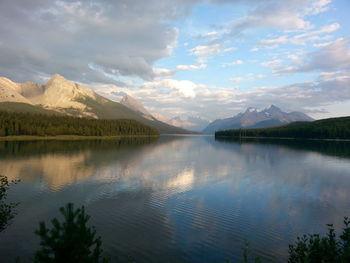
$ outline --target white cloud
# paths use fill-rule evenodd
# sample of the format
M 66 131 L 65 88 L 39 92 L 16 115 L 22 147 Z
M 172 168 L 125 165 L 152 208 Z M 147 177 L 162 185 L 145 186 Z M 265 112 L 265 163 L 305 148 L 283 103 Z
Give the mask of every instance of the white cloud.
M 350 52 L 349 39 L 342 38 L 326 45 L 322 46 L 319 50 L 305 54 L 304 59 L 296 64 L 296 63 L 291 64 L 284 68 L 281 68 L 277 71 L 282 72 L 298 72 L 321 71 L 329 71 L 343 69 L 350 69 Z
M 153 68 L 153 70 L 155 77 L 170 77 L 175 75 L 176 73 L 175 71 L 163 68 Z
M 233 82 L 240 82 L 246 80 L 244 78 L 240 77 L 237 77 L 233 78 L 228 79 Z
M 266 78 L 266 76 L 262 74 L 258 74 L 256 75 L 252 73 L 249 73 L 245 76 L 247 77 L 240 77 L 230 78 L 229 80 L 233 82 L 251 81 L 253 81 L 257 79 L 261 79 Z
M 200 57 L 204 57 L 212 55 L 217 55 L 220 53 L 221 53 L 222 48 L 220 44 L 213 44 L 211 45 L 205 45 L 197 46 L 194 48 L 190 49 L 190 53 L 195 56 Z
M 191 81 L 187 80 L 181 80 L 165 79 L 160 81 L 146 82 L 142 85 L 142 87 L 149 88 L 163 88 L 172 90 L 176 90 L 179 94 L 187 98 L 193 98 L 196 96 L 195 89 L 199 86 L 197 85 Z
M 182 70 L 192 70 L 203 69 L 207 68 L 207 64 L 200 64 L 198 65 L 180 65 L 176 66 L 177 69 Z
M 247 91 L 242 91 L 237 87 L 213 87 L 184 80 L 179 81 L 170 79 L 148 82 L 142 85 L 136 85 L 125 87 L 118 87 L 110 85 L 105 85 L 98 87 L 94 87 L 96 91 L 103 95 L 127 93 L 139 100 L 152 112 L 156 112 L 169 118 L 188 112 L 199 115 L 204 118 L 209 119 L 213 119 L 232 116 L 237 113 L 252 105 L 258 108 L 263 108 L 270 104 L 283 105 L 283 109 L 289 109 L 305 111 L 311 107 L 316 110 L 326 106 L 347 101 L 350 101 L 350 70 L 345 71 L 329 72 L 322 72 L 314 81 L 297 83 L 283 86 L 259 86 Z M 235 78 L 232 81 L 240 82 L 246 80 L 266 77 L 261 75 L 250 75 L 245 77 Z
M 278 67 L 282 64 L 283 60 L 279 59 L 277 59 L 275 60 L 263 62 L 261 64 L 262 66 L 267 67 L 272 69 L 276 69 Z
M 249 50 L 252 52 L 256 52 L 260 50 L 260 48 L 256 47 L 252 48 Z
M 231 48 L 225 48 L 223 49 L 223 53 L 237 51 L 237 48 L 233 47 L 229 47 Z
M 222 66 L 225 67 L 239 65 L 241 65 L 245 63 L 241 60 L 235 60 L 235 61 L 227 63 L 223 63 Z
M 190 54 L 197 57 L 198 58 L 197 61 L 198 63 L 203 64 L 208 58 L 212 56 L 216 56 L 224 53 L 231 52 L 237 50 L 236 48 L 232 47 L 228 48 L 224 48 L 222 44 L 216 43 L 208 45 L 200 45 L 193 48 L 189 50 Z
M 331 42 L 327 42 L 314 44 L 313 43 L 313 47 L 320 48 L 330 45 L 330 44 L 334 42 L 332 40 Z
M 273 45 L 284 44 L 288 43 L 298 45 L 304 45 L 309 41 L 313 41 L 326 40 L 332 38 L 332 36 L 330 35 L 320 36 L 320 35 L 333 32 L 339 29 L 340 25 L 338 23 L 334 23 L 329 25 L 325 26 L 318 30 L 310 31 L 309 31 L 305 33 L 292 36 L 287 36 L 287 35 L 276 37 L 278 38 L 261 40 L 259 44 L 266 45 Z
M 316 0 L 312 3 L 311 7 L 307 7 L 305 10 L 305 14 L 308 15 L 314 15 L 327 11 L 329 8 L 329 6 L 332 1 L 333 0 Z
M 211 37 L 213 36 L 216 36 L 220 33 L 216 31 L 212 31 L 210 32 L 209 32 L 205 35 Z
M 229 35 L 236 35 L 240 33 L 250 29 L 267 28 L 276 28 L 278 29 L 303 31 L 312 28 L 313 26 L 309 21 L 305 20 L 305 13 L 302 11 L 310 5 L 310 1 L 296 0 L 286 0 L 284 1 L 258 1 L 259 4 L 252 12 L 245 16 L 237 19 L 232 22 L 232 27 L 231 27 Z M 310 12 L 307 14 L 311 14 Z

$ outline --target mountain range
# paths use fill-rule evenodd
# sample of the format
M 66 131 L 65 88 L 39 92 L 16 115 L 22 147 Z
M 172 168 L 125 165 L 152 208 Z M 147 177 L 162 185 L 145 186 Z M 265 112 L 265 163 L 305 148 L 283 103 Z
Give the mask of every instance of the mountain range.
M 205 128 L 207 127 L 210 122 L 210 121 L 199 116 L 189 114 L 187 115 L 176 116 L 172 118 L 167 118 L 159 114 L 153 114 L 153 116 L 162 121 L 171 125 L 179 127 L 195 132 L 200 132 Z
M 157 129 L 163 134 L 170 133 L 181 134 L 194 133 L 190 131 L 202 131 L 203 133 L 212 134 L 219 130 L 259 128 L 278 126 L 297 121 L 313 121 L 312 118 L 301 112 L 284 112 L 276 106 L 272 105 L 270 107 L 260 111 L 255 108 L 249 108 L 244 112 L 232 117 L 224 119 L 218 119 L 210 123 L 199 116 L 193 117 L 189 116 L 183 117 L 178 116 L 171 119 L 167 119 L 158 114 L 151 114 L 146 109 L 139 101 L 129 95 L 125 94 L 119 103 L 108 99 L 94 92 L 92 89 L 65 79 L 62 75 L 55 74 L 43 86 L 33 82 L 16 83 L 4 77 L 0 77 L 0 110 L 35 113 L 67 115 L 78 117 L 82 117 L 102 119 L 132 119 Z
M 249 107 L 245 112 L 241 113 L 229 118 L 222 119 L 218 119 L 210 123 L 203 131 L 203 133 L 213 134 L 217 131 L 222 130 L 238 129 L 245 128 L 243 129 L 261 128 L 279 126 L 298 121 L 313 121 L 313 119 L 307 115 L 301 112 L 289 112 L 291 113 L 284 112 L 279 108 L 272 104 L 270 107 L 260 111 L 255 108 Z
M 120 103 L 110 100 L 96 93 L 91 89 L 76 83 L 72 82 L 55 73 L 44 85 L 39 85 L 33 82 L 17 83 L 3 77 L 0 78 L 0 110 L 4 110 L 16 112 L 23 112 L 49 114 L 54 114 L 101 119 L 132 119 L 157 129 L 163 134 L 170 133 L 186 134 L 191 132 L 181 128 L 173 126 L 158 120 L 148 113 L 146 109 L 137 101 L 126 94 Z

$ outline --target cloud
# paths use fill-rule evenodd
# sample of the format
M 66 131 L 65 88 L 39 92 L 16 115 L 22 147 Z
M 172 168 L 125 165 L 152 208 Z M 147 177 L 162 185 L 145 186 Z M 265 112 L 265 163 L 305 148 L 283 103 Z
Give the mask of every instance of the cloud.
M 260 50 L 260 48 L 256 47 L 252 48 L 251 47 L 250 52 L 256 52 Z
M 0 73 L 17 81 L 32 80 L 37 80 L 38 76 L 47 76 L 57 72 L 74 81 L 111 83 L 115 81 L 108 76 L 122 76 L 137 77 L 147 80 L 151 80 L 158 75 L 157 69 L 153 69 L 153 65 L 157 60 L 171 55 L 177 41 L 178 31 L 175 27 L 165 22 L 188 15 L 194 3 L 193 1 L 176 1 L 166 0 L 161 2 L 154 0 L 147 1 L 140 0 L 130 1 L 124 0 L 112 2 L 103 0 L 81 1 L 75 0 L 67 1 L 61 0 L 55 1 L 33 0 L 29 2 L 23 1 L 2 0 L 0 4 L 0 34 L 3 36 L 0 43 L 0 54 L 1 58 Z
M 277 59 L 275 60 L 263 62 L 261 64 L 262 66 L 267 67 L 272 69 L 276 69 L 277 68 L 282 64 L 283 60 L 279 59 Z
M 224 53 L 231 52 L 237 50 L 235 47 L 225 48 L 222 44 L 218 43 L 212 43 L 214 44 L 204 45 L 200 45 L 193 48 L 189 50 L 190 54 L 197 57 L 198 59 L 197 58 L 198 63 L 202 64 L 210 57 L 219 55 Z
M 198 65 L 180 65 L 176 66 L 177 69 L 182 70 L 192 70 L 203 69 L 207 68 L 207 64 L 200 64 Z
M 204 57 L 212 55 L 217 55 L 221 53 L 222 48 L 220 44 L 214 44 L 210 45 L 205 45 L 197 46 L 191 49 L 190 48 L 190 53 L 195 56 L 200 57 Z
M 330 35 L 320 36 L 320 35 L 333 32 L 339 29 L 340 25 L 338 23 L 334 23 L 329 25 L 325 26 L 318 30 L 310 31 L 305 33 L 292 36 L 288 36 L 286 35 L 273 39 L 268 39 L 262 40 L 261 39 L 260 44 L 265 45 L 288 44 L 287 43 L 298 45 L 304 45 L 309 41 L 313 41 L 326 40 L 332 38 L 332 36 Z
M 240 82 L 246 80 L 244 78 L 240 77 L 237 77 L 233 78 L 228 79 L 233 82 Z
M 244 110 L 249 106 L 254 106 L 258 108 L 263 108 L 271 104 L 279 105 L 285 110 L 298 110 L 308 112 L 311 107 L 310 114 L 322 110 L 322 107 L 336 103 L 350 101 L 350 70 L 345 71 L 329 72 L 322 72 L 314 81 L 297 83 L 281 86 L 258 86 L 248 91 L 242 90 L 238 87 L 216 87 L 200 84 L 185 80 L 175 80 L 167 79 L 149 82 L 139 85 L 135 84 L 127 87 L 118 87 L 111 85 L 105 85 L 94 88 L 98 93 L 106 95 L 112 93 L 119 94 L 127 93 L 141 101 L 149 111 L 158 113 L 169 118 L 190 112 L 194 115 L 197 115 L 207 119 L 214 119 L 232 116 Z M 247 77 L 240 77 L 240 81 L 244 81 L 250 79 L 263 78 L 266 76 L 254 75 L 249 74 Z
M 163 79 L 165 80 L 149 82 L 144 83 L 141 87 L 148 88 L 161 88 L 165 89 L 174 90 L 178 92 L 181 96 L 188 98 L 194 98 L 196 95 L 195 90 L 198 86 L 196 84 L 188 80 L 183 80 Z
M 171 77 L 175 75 L 176 73 L 175 71 L 163 68 L 153 68 L 153 70 L 154 76 L 159 78 L 160 77 Z
M 247 77 L 240 77 L 230 78 L 229 80 L 233 82 L 251 81 L 253 81 L 257 79 L 261 79 L 266 78 L 266 76 L 262 74 L 260 74 L 254 75 L 253 73 L 249 73 L 245 76 Z
M 316 15 L 323 12 L 327 11 L 329 8 L 329 6 L 332 1 L 333 0 L 317 0 L 312 3 L 311 7 L 306 8 L 305 10 L 305 14 L 308 15 Z
M 266 103 L 268 101 L 272 103 L 277 103 L 283 105 L 288 108 L 300 109 L 310 107 L 318 107 L 331 104 L 337 102 L 341 102 L 350 100 L 350 89 L 348 89 L 350 84 L 349 71 L 345 72 L 340 72 L 336 74 L 332 73 L 323 73 L 313 82 L 298 83 L 280 87 L 259 87 L 244 95 L 248 95 L 250 100 L 255 101 L 256 104 Z
M 312 24 L 308 21 L 305 20 L 304 16 L 314 14 L 310 11 L 305 13 L 303 9 L 307 8 L 311 1 L 297 0 L 288 0 L 284 1 L 260 1 L 257 7 L 251 12 L 245 16 L 237 19 L 233 21 L 230 29 L 228 35 L 236 35 L 250 29 L 269 28 L 273 28 L 289 30 L 298 30 L 300 31 L 312 28 Z M 316 10 L 314 7 L 312 10 Z
M 279 73 L 296 72 L 325 71 L 335 71 L 341 69 L 350 69 L 350 53 L 349 38 L 342 38 L 323 46 L 319 50 L 305 54 L 304 59 L 298 63 L 295 63 L 283 68 L 278 69 Z
M 222 67 L 226 67 L 230 66 L 241 65 L 245 63 L 241 60 L 235 60 L 235 61 L 227 63 L 223 63 L 222 66 Z

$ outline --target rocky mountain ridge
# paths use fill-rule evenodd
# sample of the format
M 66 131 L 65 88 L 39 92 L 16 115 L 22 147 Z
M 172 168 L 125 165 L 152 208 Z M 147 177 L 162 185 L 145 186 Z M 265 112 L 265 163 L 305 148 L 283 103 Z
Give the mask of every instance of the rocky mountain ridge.
M 95 93 L 92 89 L 65 79 L 62 75 L 54 74 L 43 86 L 32 82 L 16 83 L 4 77 L 0 77 L 0 109 L 5 109 L 9 111 L 17 111 L 48 114 L 56 113 L 79 117 L 83 117 L 105 119 L 134 119 L 157 129 L 162 133 L 192 133 L 184 129 L 167 124 L 158 120 L 148 113 L 141 103 L 129 96 L 122 100 L 125 105 L 110 100 Z
M 245 112 L 241 113 L 229 118 L 222 119 L 218 119 L 210 123 L 203 131 L 205 133 L 215 133 L 215 131 L 224 130 L 246 128 L 244 129 L 253 128 L 263 128 L 282 125 L 297 121 L 313 121 L 313 119 L 307 115 L 301 112 L 290 112 L 288 113 L 283 111 L 275 105 L 271 105 L 270 107 L 260 111 L 257 109 L 252 107 L 248 108 Z

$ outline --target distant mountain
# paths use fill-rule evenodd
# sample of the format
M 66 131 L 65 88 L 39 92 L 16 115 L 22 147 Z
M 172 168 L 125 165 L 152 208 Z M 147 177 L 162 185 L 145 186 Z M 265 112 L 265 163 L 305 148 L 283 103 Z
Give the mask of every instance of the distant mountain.
M 233 117 L 224 119 L 218 119 L 209 124 L 203 131 L 205 133 L 214 133 L 220 130 L 241 129 L 262 128 L 278 126 L 286 124 L 297 121 L 305 121 L 309 122 L 314 120 L 312 118 L 301 112 L 292 112 L 288 113 L 284 112 L 276 106 L 272 105 L 269 108 L 259 111 L 255 108 L 249 107 L 244 113 L 240 113 Z
M 187 116 L 183 117 L 179 116 L 177 116 L 171 119 L 166 123 L 169 123 L 175 126 L 181 127 L 192 131 L 199 132 L 200 132 L 210 123 L 209 120 L 204 119 L 198 116 Z
M 228 130 L 219 131 L 214 134 L 218 138 L 222 137 L 241 138 L 287 138 L 310 139 L 350 139 L 350 117 L 340 117 L 338 118 L 333 118 L 318 120 L 311 122 L 295 122 L 284 125 L 283 126 L 266 128 L 256 129 Z
M 158 129 L 160 133 L 192 133 L 187 130 L 170 125 L 153 118 L 148 118 L 145 113 L 141 111 L 143 107 L 138 107 L 138 110 L 131 109 L 120 103 L 112 101 L 95 93 L 92 89 L 83 86 L 77 83 L 72 82 L 57 74 L 54 74 L 45 85 L 39 85 L 32 82 L 16 83 L 6 78 L 0 78 L 0 109 L 5 109 L 9 111 L 36 113 L 61 114 L 78 117 L 82 117 L 102 119 L 133 119 L 152 127 Z M 135 102 L 129 98 L 124 102 L 135 106 Z

